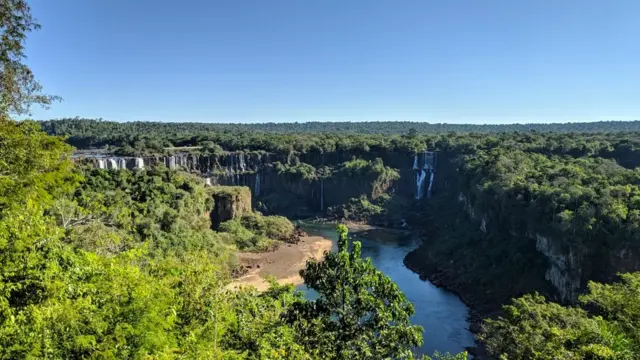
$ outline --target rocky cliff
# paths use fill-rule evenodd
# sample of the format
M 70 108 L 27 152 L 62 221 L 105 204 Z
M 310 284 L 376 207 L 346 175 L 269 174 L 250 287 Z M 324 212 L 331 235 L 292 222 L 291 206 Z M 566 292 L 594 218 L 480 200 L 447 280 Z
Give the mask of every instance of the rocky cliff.
M 330 207 L 343 204 L 364 194 L 373 200 L 383 194 L 391 194 L 410 199 L 427 189 L 429 181 L 424 175 L 429 169 L 422 169 L 427 157 L 423 154 L 405 154 L 373 150 L 368 152 L 301 153 L 277 154 L 262 152 L 224 152 L 219 154 L 205 155 L 179 153 L 169 156 L 129 157 L 76 153 L 75 159 L 98 168 L 110 170 L 125 169 L 136 170 L 161 164 L 169 168 L 200 174 L 207 185 L 238 186 L 245 186 L 250 189 L 254 208 L 268 213 L 302 217 L 324 214 Z M 386 169 L 393 169 L 397 176 L 389 176 L 389 171 L 372 171 L 360 173 L 356 171 L 346 171 L 344 164 L 355 159 L 375 164 L 379 160 Z M 414 166 L 417 160 L 421 166 Z
M 212 228 L 217 230 L 222 222 L 251 213 L 252 209 L 251 204 L 251 193 L 249 187 L 231 186 L 212 186 L 209 191 L 214 200 L 214 207 L 210 214 Z
M 496 310 L 511 299 L 525 293 L 538 292 L 552 299 L 565 303 L 573 303 L 585 289 L 589 281 L 609 282 L 615 280 L 618 272 L 636 271 L 640 269 L 639 251 L 629 241 L 615 242 L 598 232 L 590 237 L 571 237 L 571 233 L 560 231 L 558 225 L 534 219 L 533 208 L 517 208 L 504 204 L 493 194 L 487 194 L 476 182 L 476 177 L 462 174 L 462 159 L 453 154 L 441 153 L 437 171 L 440 182 L 439 191 L 431 200 L 416 208 L 408 222 L 423 233 L 423 244 L 406 257 L 405 262 L 407 266 L 438 285 L 446 287 L 460 294 L 463 299 L 484 315 Z

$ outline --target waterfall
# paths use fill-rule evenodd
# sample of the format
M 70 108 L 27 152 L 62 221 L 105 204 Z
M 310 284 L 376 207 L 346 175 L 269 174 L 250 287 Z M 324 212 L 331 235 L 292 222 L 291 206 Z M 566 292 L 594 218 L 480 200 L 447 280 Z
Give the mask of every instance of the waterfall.
M 418 155 L 416 155 L 418 154 L 414 155 L 414 159 L 413 168 L 414 170 L 418 170 Z
M 118 169 L 124 169 L 128 168 L 126 166 L 126 160 L 123 158 L 119 158 L 118 161 Z
M 171 157 L 166 158 L 166 166 L 170 169 L 174 169 L 176 166 L 176 157 L 174 156 L 169 156 Z
M 245 170 L 245 158 L 244 153 L 241 153 L 238 155 L 239 159 L 239 167 L 241 172 L 244 172 Z
M 430 175 L 429 184 L 427 192 L 427 197 L 429 198 L 431 197 L 433 181 L 434 179 L 434 172 L 432 171 L 431 170 Z
M 424 194 L 424 185 L 426 178 L 427 172 L 424 170 L 419 171 L 421 172 L 417 172 L 416 177 L 416 197 L 415 195 L 416 200 L 418 200 L 422 198 Z
M 112 158 L 111 158 L 107 160 L 108 162 L 108 169 L 115 169 L 119 168 L 117 166 L 116 160 Z
M 198 156 L 194 156 L 193 159 L 193 167 L 195 171 L 201 170 L 200 167 L 199 158 Z
M 139 157 L 135 159 L 135 168 L 138 169 L 144 169 L 144 159 Z
M 260 175 L 259 173 L 257 174 L 256 175 L 254 187 L 254 197 L 258 197 L 260 194 Z
M 212 186 L 212 183 L 211 178 L 205 178 L 205 186 Z
M 106 169 L 107 167 L 107 165 L 105 159 L 99 159 L 97 160 L 98 168 L 101 169 Z

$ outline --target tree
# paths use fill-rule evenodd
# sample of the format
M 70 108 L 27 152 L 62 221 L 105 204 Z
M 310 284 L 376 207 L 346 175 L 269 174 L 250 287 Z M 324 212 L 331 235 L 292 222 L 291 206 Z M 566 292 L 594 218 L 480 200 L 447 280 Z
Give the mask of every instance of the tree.
M 589 283 L 590 293 L 581 298 L 581 303 L 599 315 L 593 315 L 579 307 L 566 307 L 546 301 L 542 296 L 535 294 L 513 300 L 513 304 L 503 307 L 504 315 L 495 320 L 485 320 L 480 339 L 484 341 L 490 354 L 510 359 L 538 359 L 542 360 L 563 359 L 636 359 L 639 347 L 637 329 L 639 324 L 640 312 L 637 301 L 640 290 L 640 274 L 624 274 L 622 283 L 611 285 Z
M 24 47 L 27 34 L 40 28 L 40 24 L 33 18 L 26 0 L 0 0 L 0 116 L 28 114 L 32 104 L 39 104 L 46 107 L 60 98 L 42 94 L 42 86 L 35 78 L 32 72 L 27 65 L 23 63 L 25 58 Z
M 422 344 L 422 327 L 411 324 L 409 319 L 414 311 L 413 306 L 392 280 L 374 267 L 370 259 L 361 259 L 361 242 L 355 242 L 349 251 L 348 229 L 343 225 L 338 225 L 339 240 L 337 253 L 327 253 L 323 262 L 309 261 L 306 268 L 300 272 L 306 285 L 320 294 L 318 300 L 294 303 L 286 314 L 286 319 L 293 327 L 298 337 L 298 342 L 304 345 L 309 353 L 314 353 L 324 359 L 360 359 L 411 358 L 411 348 Z

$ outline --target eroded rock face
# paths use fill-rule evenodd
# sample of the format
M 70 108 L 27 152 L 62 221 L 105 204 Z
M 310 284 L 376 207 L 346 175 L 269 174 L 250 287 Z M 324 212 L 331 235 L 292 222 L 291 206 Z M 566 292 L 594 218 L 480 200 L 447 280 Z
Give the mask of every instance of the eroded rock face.
M 549 238 L 535 233 L 536 249 L 547 257 L 549 264 L 544 277 L 550 282 L 557 291 L 562 301 L 571 302 L 575 300 L 581 287 L 581 270 L 579 256 L 571 249 L 564 251 Z
M 248 187 L 234 186 L 216 186 L 211 187 L 214 200 L 214 208 L 210 215 L 213 230 L 214 229 L 218 229 L 221 223 L 234 218 L 239 217 L 252 211 L 251 202 L 251 191 Z

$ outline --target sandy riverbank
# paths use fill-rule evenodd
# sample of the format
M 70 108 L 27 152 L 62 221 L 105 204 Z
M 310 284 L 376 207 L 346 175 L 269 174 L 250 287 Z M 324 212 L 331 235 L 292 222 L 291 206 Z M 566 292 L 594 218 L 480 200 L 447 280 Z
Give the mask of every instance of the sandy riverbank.
M 304 236 L 298 244 L 282 244 L 276 251 L 265 253 L 237 253 L 238 260 L 240 264 L 246 267 L 250 267 L 249 272 L 241 277 L 236 279 L 231 283 L 226 288 L 232 290 L 242 286 L 253 286 L 262 291 L 266 290 L 270 284 L 263 278 L 268 275 L 275 277 L 278 283 L 283 284 L 291 284 L 298 285 L 303 283 L 303 279 L 299 276 L 299 271 L 304 268 L 308 259 L 314 258 L 318 260 L 322 259 L 324 252 L 331 250 L 333 244 L 331 240 L 318 236 Z

